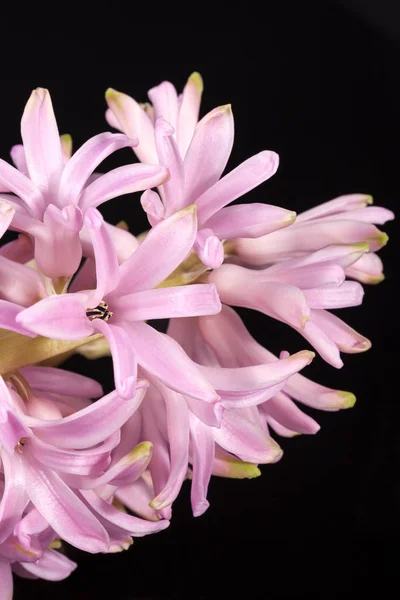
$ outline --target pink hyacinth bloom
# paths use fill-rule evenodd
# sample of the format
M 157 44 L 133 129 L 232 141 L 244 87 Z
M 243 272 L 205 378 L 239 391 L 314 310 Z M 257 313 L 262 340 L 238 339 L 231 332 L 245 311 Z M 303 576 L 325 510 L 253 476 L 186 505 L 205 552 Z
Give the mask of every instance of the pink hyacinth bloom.
M 112 353 L 116 386 L 118 393 L 128 399 L 134 392 L 138 364 L 175 390 L 211 402 L 217 398 L 213 388 L 175 341 L 146 324 L 145 320 L 213 314 L 220 310 L 221 306 L 214 284 L 205 284 L 155 289 L 186 257 L 192 247 L 197 229 L 195 210 L 189 207 L 165 220 L 152 229 L 138 248 L 126 262 L 119 266 L 113 244 L 99 212 L 95 209 L 87 209 L 86 223 L 91 232 L 96 260 L 97 289 L 46 297 L 17 315 L 17 323 L 37 334 L 56 339 L 73 340 L 100 333 L 106 337 Z
M 165 529 L 169 522 L 150 522 L 128 515 L 123 515 L 111 505 L 113 497 L 103 500 L 93 489 L 105 482 L 117 486 L 118 482 L 135 481 L 146 467 L 151 457 L 148 446 L 142 453 L 132 453 L 116 462 L 112 453 L 120 440 L 120 428 L 139 407 L 148 385 L 144 380 L 138 383 L 136 395 L 129 403 L 114 392 L 92 404 L 83 395 L 99 395 L 100 386 L 87 378 L 63 371 L 44 367 L 31 367 L 22 370 L 32 389 L 21 391 L 21 386 L 12 379 L 10 387 L 0 380 L 0 434 L 2 445 L 0 450 L 4 480 L 4 487 L 0 505 L 0 544 L 13 535 L 20 546 L 27 551 L 31 551 L 32 539 L 23 525 L 23 513 L 29 500 L 36 508 L 42 522 L 59 536 L 75 546 L 89 552 L 116 552 L 130 545 L 132 535 L 139 536 Z M 59 393 L 59 389 L 68 389 L 68 396 Z M 79 488 L 83 479 L 86 484 L 84 489 Z
M 371 196 L 360 194 L 352 194 L 339 197 L 333 200 L 329 201 L 298 215 L 295 223 L 289 228 L 254 240 L 242 239 L 235 240 L 235 251 L 243 263 L 259 266 L 271 264 L 310 253 L 331 244 L 349 244 L 361 242 L 367 242 L 370 247 L 370 252 L 361 256 L 359 260 L 346 268 L 346 275 L 363 283 L 379 283 L 383 278 L 383 267 L 382 262 L 375 252 L 385 245 L 388 239 L 387 235 L 380 231 L 374 224 L 381 225 L 394 218 L 394 214 L 389 210 L 381 207 L 369 206 L 372 202 Z
M 356 306 L 362 302 L 364 288 L 357 282 L 345 281 L 345 269 L 360 259 L 369 248 L 365 243 L 352 245 L 334 245 L 298 258 L 286 260 L 266 269 L 252 270 L 238 265 L 226 264 L 209 275 L 209 280 L 216 284 L 222 303 L 252 308 L 288 324 L 304 336 L 327 362 L 338 369 L 343 365 L 339 352 L 351 353 L 362 352 L 370 348 L 371 343 L 328 310 Z
M 142 195 L 142 205 L 152 225 L 191 204 L 197 204 L 199 230 L 194 245 L 194 249 L 204 264 L 212 268 L 218 268 L 223 262 L 224 252 L 221 240 L 237 237 L 259 237 L 286 226 L 293 222 L 296 213 L 278 207 L 257 203 L 227 207 L 227 205 L 273 176 L 278 167 L 278 155 L 270 151 L 261 152 L 247 160 L 228 174 L 221 178 L 231 153 L 234 136 L 234 122 L 230 105 L 221 106 L 213 110 L 198 122 L 202 85 L 200 76 L 195 72 L 189 79 L 180 98 L 171 82 L 164 82 L 150 90 L 148 94 L 153 106 L 137 104 L 131 97 L 110 89 L 105 95 L 109 106 L 107 117 L 109 124 L 131 136 L 139 136 L 140 143 L 134 150 L 141 161 L 157 162 L 168 167 L 172 178 L 159 187 L 160 196 L 150 189 Z
M 30 506 L 16 526 L 14 531 L 0 546 L 0 589 L 5 600 L 12 600 L 13 592 L 12 572 L 24 578 L 34 579 L 41 578 L 52 581 L 59 581 L 68 577 L 77 566 L 75 562 L 71 561 L 64 555 L 50 548 L 50 544 L 56 539 L 56 534 L 34 507 Z M 4 484 L 0 482 L 0 494 L 3 493 Z
M 163 183 L 169 176 L 167 169 L 157 164 L 150 165 L 142 164 L 122 166 L 96 179 L 87 186 L 89 178 L 98 165 L 108 156 L 120 148 L 136 146 L 137 141 L 120 134 L 102 133 L 90 139 L 66 163 L 49 93 L 43 89 L 34 90 L 25 108 L 21 123 L 23 147 L 14 147 L 13 159 L 20 170 L 14 168 L 0 159 L 0 184 L 2 189 L 15 195 L 1 196 L 16 209 L 11 224 L 13 229 L 27 233 L 34 239 L 34 255 L 40 270 L 52 279 L 72 276 L 78 268 L 82 255 L 79 233 L 83 225 L 83 217 L 88 207 L 95 207 L 117 196 L 150 188 Z

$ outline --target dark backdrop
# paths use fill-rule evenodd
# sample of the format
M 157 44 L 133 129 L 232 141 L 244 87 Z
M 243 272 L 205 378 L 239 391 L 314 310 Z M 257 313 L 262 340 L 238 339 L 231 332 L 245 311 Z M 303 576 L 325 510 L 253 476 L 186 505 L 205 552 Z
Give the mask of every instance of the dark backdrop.
M 250 201 L 264 201 L 300 211 L 344 193 L 365 192 L 373 194 L 375 202 L 396 211 L 398 194 L 399 130 L 398 124 L 399 78 L 398 23 L 388 1 L 366 5 L 355 0 L 348 5 L 338 2 L 265 2 L 267 16 L 253 12 L 252 21 L 240 27 L 196 27 L 195 18 L 188 24 L 152 24 L 133 22 L 131 36 L 116 30 L 94 38 L 77 38 L 73 30 L 39 34 L 17 31 L 23 46 L 14 43 L 16 32 L 9 32 L 14 70 L 2 77 L 0 157 L 6 158 L 11 145 L 19 141 L 19 119 L 31 89 L 41 86 L 50 88 L 61 132 L 72 133 L 76 148 L 89 137 L 108 128 L 104 120 L 104 91 L 109 85 L 145 101 L 147 89 L 167 78 L 181 89 L 192 70 L 199 70 L 206 81 L 202 114 L 219 104 L 232 102 L 236 123 L 236 142 L 229 167 L 265 148 L 279 152 L 282 166 L 272 180 L 248 196 Z M 112 598 L 123 600 L 237 598 L 351 598 L 366 588 L 384 599 L 398 596 L 397 560 L 400 506 L 398 424 L 393 411 L 398 403 L 396 349 L 398 334 L 397 302 L 395 292 L 396 224 L 389 224 L 390 245 L 382 251 L 387 279 L 382 285 L 368 288 L 363 307 L 344 311 L 348 321 L 374 342 L 369 354 L 346 356 L 344 369 L 337 371 L 316 358 L 308 373 L 324 384 L 355 392 L 359 401 L 351 411 L 314 415 L 323 427 L 317 435 L 281 441 L 286 454 L 278 464 L 262 467 L 263 476 L 253 481 L 212 480 L 209 493 L 211 507 L 201 519 L 191 517 L 187 486 L 176 503 L 172 523 L 168 531 L 136 541 L 129 552 L 108 556 L 92 556 L 68 550 L 81 566 L 66 583 L 16 581 L 16 600 L 28 597 L 93 599 L 112 589 Z M 272 350 L 306 348 L 306 342 L 283 325 L 259 315 L 241 311 L 252 333 Z M 103 207 L 109 221 L 127 220 L 134 234 L 147 227 L 137 198 L 124 197 Z M 96 364 L 75 359 L 66 365 L 99 378 L 107 389 L 111 386 L 111 366 L 105 359 Z M 130 151 L 122 151 L 107 161 L 105 169 L 131 160 Z

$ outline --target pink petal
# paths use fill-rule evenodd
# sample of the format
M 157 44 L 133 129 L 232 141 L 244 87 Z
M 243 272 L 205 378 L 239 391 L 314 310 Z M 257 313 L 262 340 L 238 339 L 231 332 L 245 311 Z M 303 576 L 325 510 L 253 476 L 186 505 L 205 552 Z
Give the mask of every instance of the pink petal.
M 58 129 L 49 92 L 45 89 L 37 88 L 32 93 L 26 105 L 21 122 L 21 132 L 27 165 L 31 181 L 43 192 L 49 192 L 55 189 L 60 179 L 64 164 Z
M 162 117 L 170 123 L 174 129 L 176 128 L 178 108 L 178 96 L 175 88 L 169 81 L 165 81 L 149 90 L 148 96 L 154 108 L 154 117 L 155 121 L 160 117 Z
M 15 304 L 6 301 L 0 300 L 0 328 L 5 329 L 31 337 L 35 337 L 36 334 L 28 330 L 23 326 L 16 320 L 19 315 L 23 310 L 23 308 Z
M 33 453 L 36 459 L 45 467 L 63 473 L 93 477 L 100 474 L 108 467 L 109 463 L 110 450 L 103 450 L 101 446 L 94 449 L 82 450 L 78 451 L 58 448 L 56 446 L 47 444 L 37 439 L 33 439 L 26 444 Z
M 159 389 L 164 399 L 166 407 L 167 431 L 169 443 L 170 463 L 170 467 L 168 479 L 164 487 L 153 500 L 151 504 L 156 510 L 160 510 L 171 504 L 179 494 L 182 484 L 186 477 L 188 465 L 189 439 L 189 412 L 183 396 L 161 385 Z
M 20 234 L 17 239 L 7 243 L 3 244 L 0 248 L 0 255 L 13 261 L 23 264 L 28 262 L 34 258 L 33 249 L 33 245 L 30 236 L 24 234 Z
M 1 454 L 4 477 L 4 488 L 2 497 L 0 503 L 0 544 L 6 540 L 12 533 L 16 524 L 21 518 L 27 503 L 28 499 L 26 492 L 26 483 L 24 470 L 19 456 L 9 456 L 4 450 Z
M 121 277 L 119 289 L 124 295 L 134 292 L 154 288 L 173 272 L 187 256 L 193 245 L 197 229 L 196 215 L 193 206 L 178 212 L 161 222 L 150 230 L 138 248 L 126 262 L 120 268 Z
M 107 293 L 113 291 L 117 286 L 119 282 L 119 265 L 114 245 L 109 232 L 105 226 L 104 220 L 98 209 L 90 208 L 86 211 L 85 218 L 85 223 L 90 233 L 94 252 L 96 268 L 96 291 L 92 296 L 91 300 L 94 307 L 105 297 Z
M 58 198 L 61 207 L 70 204 L 78 204 L 82 192 L 90 176 L 95 170 L 109 155 L 118 150 L 127 147 L 133 147 L 137 144 L 137 140 L 128 139 L 124 134 L 114 134 L 107 132 L 95 136 L 88 140 L 72 157 L 65 166 L 60 183 Z
M 29 177 L 28 168 L 26 161 L 24 146 L 21 144 L 17 144 L 12 147 L 10 153 L 11 158 L 15 166 L 20 172 Z
M 193 249 L 197 254 L 202 262 L 207 266 L 213 269 L 220 267 L 224 259 L 224 249 L 222 244 L 218 237 L 214 235 L 213 231 L 210 229 L 203 229 L 198 231 Z
M 234 136 L 234 126 L 233 117 L 230 105 L 226 105 L 217 108 L 206 115 L 196 126 L 193 138 L 187 151 L 184 162 L 185 174 L 186 200 L 188 204 L 195 202 L 198 198 L 219 180 L 225 168 L 232 149 Z
M 154 489 L 146 483 L 142 477 L 132 485 L 122 487 L 117 490 L 116 497 L 130 510 L 143 518 L 153 521 L 158 521 L 159 517 L 155 509 L 151 508 L 149 505 L 154 495 Z
M 163 203 L 160 197 L 157 193 L 152 190 L 146 190 L 141 197 L 141 204 L 143 209 L 146 213 L 150 224 L 153 227 L 165 218 L 165 208 Z
M 203 82 L 199 73 L 194 72 L 189 78 L 185 86 L 180 100 L 180 104 L 178 112 L 177 131 L 177 137 L 179 148 L 182 158 L 184 158 L 193 136 L 198 119 L 203 88 Z
M 115 386 L 118 393 L 121 397 L 130 400 L 134 396 L 137 376 L 137 364 L 134 350 L 128 332 L 122 327 L 115 325 L 110 325 L 99 318 L 93 321 L 95 331 L 102 333 L 106 339 L 110 347 L 113 362 Z
M 247 160 L 219 180 L 217 179 L 212 186 L 208 186 L 197 200 L 199 215 L 199 221 L 203 224 L 211 217 L 229 203 L 253 189 L 274 175 L 278 168 L 279 162 L 279 157 L 275 152 L 269 151 L 263 151 Z M 292 222 L 293 220 L 293 214 L 289 212 Z M 285 211 L 287 217 L 289 211 Z M 280 220 L 281 214 L 277 219 Z
M 367 223 L 380 224 L 380 225 L 384 224 L 388 221 L 392 220 L 396 217 L 393 212 L 385 208 L 376 206 L 362 208 L 324 217 L 324 220 L 334 221 L 335 220 L 345 219 Z
M 65 579 L 79 566 L 74 562 L 70 560 L 64 555 L 53 550 L 45 550 L 42 557 L 36 563 L 24 563 L 24 568 L 30 573 L 36 577 L 52 581 L 60 581 Z
M 130 515 L 118 510 L 113 506 L 103 500 L 92 491 L 88 490 L 80 492 L 82 495 L 96 512 L 107 521 L 121 528 L 134 537 L 141 537 L 152 533 L 156 533 L 165 529 L 169 526 L 169 522 L 165 520 L 157 521 L 147 521 L 134 516 Z
M 191 503 L 194 517 L 200 516 L 206 511 L 209 506 L 207 498 L 207 492 L 212 472 L 215 452 L 215 446 L 212 432 L 208 426 L 204 424 L 191 414 L 189 414 L 190 421 L 191 460 L 193 468 L 193 473 L 191 485 Z
M 32 457 L 27 452 L 24 456 L 24 462 L 30 499 L 40 513 L 59 536 L 76 547 L 91 553 L 107 552 L 108 546 L 108 536 L 105 529 L 88 509 L 77 497 L 56 473 L 49 469 L 45 469 Z
M 2 289 L 1 294 L 2 299 L 27 307 L 46 296 L 46 292 L 44 287 L 43 280 L 39 273 L 30 267 L 17 263 L 4 257 L 0 257 L 0 276 L 2 284 Z
M 9 562 L 5 560 L 0 557 L 0 589 L 2 590 L 3 600 L 13 600 L 13 580 L 11 566 Z
M 67 391 L 69 396 L 88 398 L 96 398 L 102 395 L 102 386 L 94 380 L 88 377 L 59 368 L 55 368 L 42 366 L 27 366 L 20 370 L 21 374 L 26 378 L 32 388 L 39 391 L 44 392 L 62 393 L 63 391 Z
M 278 392 L 276 396 L 260 407 L 262 408 L 260 409 L 284 427 L 292 431 L 307 434 L 314 434 L 321 428 L 316 421 L 301 411 L 289 397 L 283 392 Z
M 39 335 L 55 339 L 66 340 L 74 340 L 88 336 L 94 333 L 93 322 L 90 322 L 86 315 L 85 308 L 91 308 L 85 306 L 86 295 L 82 294 L 66 294 L 49 296 L 19 313 L 16 318 L 18 324 L 30 331 Z
M 104 222 L 106 228 L 113 242 L 118 258 L 119 263 L 125 262 L 138 247 L 140 245 L 134 235 L 122 228 L 106 222 Z M 93 257 L 93 249 L 90 234 L 86 227 L 84 226 L 80 233 L 80 238 L 82 246 L 83 254 L 86 257 Z
M 297 222 L 302 222 L 317 218 L 329 216 L 347 211 L 351 211 L 360 208 L 362 208 L 372 203 L 372 198 L 370 195 L 362 194 L 350 194 L 348 195 L 344 195 L 329 201 L 321 204 L 298 215 Z
M 9 227 L 12 221 L 13 217 L 15 213 L 15 209 L 6 201 L 0 199 L 0 238 L 2 237 Z
M 350 266 L 346 268 L 346 276 L 356 279 L 366 284 L 376 284 L 381 282 L 384 278 L 382 260 L 374 253 L 363 254 L 361 258 Z
M 290 227 L 253 240 L 242 238 L 235 241 L 235 251 L 243 261 L 256 265 L 261 265 L 285 259 L 303 253 L 310 253 L 332 244 L 350 244 L 362 242 L 367 242 L 373 252 L 387 242 L 387 236 L 381 232 L 372 224 L 346 220 L 346 219 L 335 221 L 324 220 L 301 223 L 297 222 Z
M 236 265 L 224 264 L 221 268 L 211 273 L 208 281 L 215 283 L 222 302 L 236 306 L 241 306 L 258 310 L 274 318 L 287 323 L 294 327 L 303 327 L 309 315 L 309 309 L 303 293 L 297 288 L 293 286 L 263 280 L 263 272 L 250 270 Z
M 195 316 L 218 313 L 221 309 L 221 304 L 215 286 L 211 284 L 195 284 L 188 286 L 170 287 L 151 290 L 145 290 L 133 293 L 114 300 L 113 307 L 123 320 L 132 321 L 143 321 L 152 319 L 175 318 Z
M 7 163 L 4 160 L 0 159 L 0 186 L 6 190 L 15 194 L 22 202 L 27 211 L 36 216 L 40 216 L 44 209 L 44 199 L 39 189 L 29 178 Z
M 337 345 L 341 352 L 350 353 L 357 353 L 367 351 L 371 346 L 371 342 L 366 338 L 358 333 L 336 316 L 324 310 L 312 310 L 312 319 L 321 330 L 333 340 Z
M 213 403 L 213 404 L 185 396 L 185 400 L 188 405 L 190 413 L 196 416 L 198 420 L 210 427 L 218 427 L 220 426 L 224 409 L 220 402 Z
M 289 226 L 295 219 L 296 213 L 288 210 L 265 204 L 253 203 L 251 204 L 240 204 L 223 208 L 217 212 L 206 221 L 205 225 L 214 231 L 215 235 L 222 239 L 231 239 L 236 237 L 255 238 L 266 235 L 273 231 Z
M 333 287 L 325 287 L 303 290 L 305 297 L 310 308 L 315 309 L 335 309 L 361 305 L 362 302 L 364 291 L 361 285 L 356 282 L 346 281 L 339 286 Z
M 221 428 L 214 430 L 214 438 L 216 442 L 229 452 L 234 454 L 244 461 L 263 464 L 275 462 L 281 457 L 282 451 L 276 442 L 266 434 L 258 427 L 241 415 L 240 411 L 233 410 L 225 411 Z
M 113 198 L 158 186 L 169 180 L 170 176 L 168 169 L 163 166 L 143 164 L 135 164 L 131 165 L 126 165 L 115 169 L 97 179 L 87 187 L 83 191 L 80 202 L 80 205 L 84 211 L 90 206 L 95 207 Z
M 284 381 L 309 364 L 310 364 L 314 357 L 314 353 L 306 350 L 304 350 L 286 358 L 265 364 L 235 368 L 222 368 L 199 365 L 199 369 L 207 378 L 216 390 L 221 391 L 244 392 L 272 387 Z
M 88 407 L 83 409 L 72 415 L 59 420 L 45 421 L 29 417 L 25 418 L 27 425 L 33 429 L 35 434 L 44 441 L 62 448 L 71 449 L 79 449 L 92 447 L 102 442 L 114 434 L 130 417 L 139 408 L 149 384 L 143 380 L 137 382 L 135 398 L 128 402 L 119 396 L 115 391 L 105 396 Z
M 161 380 L 167 387 L 184 394 L 208 402 L 212 402 L 218 398 L 214 390 L 180 346 L 170 337 L 157 331 L 145 323 L 137 322 L 129 325 L 129 329 L 137 360 L 141 367 Z
M 303 329 L 299 329 L 297 330 L 314 348 L 326 362 L 336 368 L 340 368 L 343 366 L 338 347 L 331 335 L 321 329 L 314 317 L 315 315 L 313 310 L 312 313 L 312 319 L 308 321 Z
M 173 136 L 175 130 L 163 117 L 159 117 L 156 122 L 155 127 L 155 133 L 156 145 L 160 164 L 168 167 L 171 177 L 163 186 L 162 191 L 167 216 L 185 207 L 184 188 L 185 182 L 183 162 L 176 142 Z
M 348 408 L 353 406 L 356 400 L 354 394 L 340 390 L 334 390 L 314 382 L 299 374 L 296 374 L 286 382 L 284 389 L 287 394 L 306 405 L 319 410 L 334 411 L 344 408 Z
M 140 161 L 146 163 L 157 164 L 158 160 L 154 138 L 154 128 L 152 123 L 146 113 L 135 100 L 124 94 L 110 88 L 106 93 L 106 101 L 113 115 L 119 124 L 117 128 L 121 130 L 131 138 L 139 138 L 140 142 L 138 146 L 134 148 L 136 154 Z

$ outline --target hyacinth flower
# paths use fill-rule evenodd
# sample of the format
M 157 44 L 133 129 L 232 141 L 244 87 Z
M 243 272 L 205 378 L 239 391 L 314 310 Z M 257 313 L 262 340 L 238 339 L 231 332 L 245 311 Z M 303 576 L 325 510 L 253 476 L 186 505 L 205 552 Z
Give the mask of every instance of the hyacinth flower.
M 40 270 L 51 279 L 71 277 L 79 266 L 82 255 L 82 249 L 79 233 L 83 226 L 83 217 L 88 207 L 96 207 L 112 198 L 136 191 L 144 190 L 163 183 L 170 175 L 164 166 L 139 164 L 119 167 L 87 184 L 90 177 L 99 164 L 108 156 L 118 149 L 135 146 L 138 142 L 121 134 L 103 133 L 90 139 L 67 161 L 62 147 L 49 92 L 40 88 L 34 90 L 25 108 L 21 123 L 23 147 L 17 147 L 12 155 L 20 171 L 0 159 L 0 185 L 2 190 L 14 194 L 2 196 L 15 210 L 11 225 L 12 229 L 28 234 L 34 239 L 34 256 Z
M 204 400 L 214 401 L 217 397 L 213 388 L 175 341 L 154 329 L 144 321 L 154 319 L 211 314 L 219 312 L 221 306 L 214 284 L 202 284 L 154 289 L 185 259 L 191 248 L 197 231 L 195 207 L 189 207 L 165 220 L 152 229 L 138 248 L 129 259 L 119 266 L 114 246 L 99 212 L 95 209 L 88 209 L 86 217 L 86 223 L 91 232 L 96 259 L 97 289 L 49 296 L 21 312 L 16 316 L 16 321 L 31 332 L 54 339 L 67 340 L 80 339 L 95 333 L 103 333 L 109 344 L 113 359 L 116 388 L 119 394 L 128 399 L 134 392 L 138 364 L 174 389 Z
M 346 281 L 344 269 L 356 263 L 368 250 L 368 245 L 360 243 L 351 245 L 333 245 L 299 258 L 289 259 L 264 269 L 253 270 L 235 264 L 225 264 L 219 269 L 212 272 L 207 279 L 216 284 L 222 302 L 232 305 L 252 308 L 289 325 L 306 338 L 325 361 L 337 368 L 343 367 L 339 352 L 352 353 L 362 352 L 370 348 L 371 343 L 328 310 L 360 305 L 364 294 L 362 286 L 357 282 Z
M 117 552 L 132 544 L 131 536 L 141 536 L 161 530 L 168 526 L 168 522 L 148 522 L 120 511 L 113 507 L 111 498 L 104 500 L 96 489 L 105 482 L 110 483 L 135 481 L 145 469 L 151 457 L 151 445 L 145 444 L 135 451 L 131 446 L 128 456 L 113 460 L 112 452 L 120 440 L 120 428 L 140 406 L 148 385 L 144 380 L 138 382 L 136 396 L 127 402 L 114 392 L 92 404 L 82 394 L 98 394 L 100 386 L 87 378 L 56 369 L 31 367 L 23 370 L 26 377 L 19 375 L 10 376 L 8 386 L 1 378 L 0 425 L 2 466 L 4 477 L 4 487 L 0 507 L 0 545 L 12 535 L 16 537 L 15 542 L 27 552 L 31 550 L 32 539 L 21 525 L 26 504 L 31 501 L 45 527 L 51 527 L 58 536 L 75 546 L 88 552 Z M 68 389 L 68 397 L 59 393 L 60 385 Z M 83 477 L 86 481 L 85 489 L 78 489 Z
M 388 221 L 394 219 L 394 214 L 389 210 L 382 207 L 372 206 L 372 197 L 364 194 L 352 194 L 339 197 L 308 210 L 298 215 L 294 224 L 288 229 L 252 240 L 242 238 L 232 241 L 231 250 L 245 265 L 264 266 L 296 257 L 303 256 L 331 244 L 349 244 L 365 242 L 369 244 L 370 250 L 345 269 L 346 275 L 363 283 L 372 284 L 378 283 L 384 279 L 382 262 L 375 252 L 387 243 L 388 237 L 375 226 L 384 224 Z
M 60 581 L 68 577 L 76 568 L 77 564 L 55 549 L 61 547 L 60 541 L 56 539 L 56 534 L 41 516 L 35 508 L 31 506 L 26 511 L 16 527 L 16 534 L 11 534 L 0 546 L 0 588 L 3 600 L 12 600 L 13 594 L 13 581 L 12 572 L 23 578 L 34 579 L 40 578 L 52 581 Z M 24 547 L 20 542 L 18 536 L 24 538 Z M 0 483 L 0 495 L 4 484 Z
M 158 187 L 160 195 L 149 189 L 142 195 L 142 205 L 152 225 L 194 203 L 197 207 L 199 229 L 194 245 L 194 250 L 205 265 L 211 268 L 218 268 L 225 258 L 222 240 L 240 237 L 256 238 L 285 227 L 294 221 L 296 213 L 278 207 L 259 203 L 231 206 L 227 205 L 273 176 L 278 167 L 279 157 L 275 152 L 265 151 L 255 155 L 221 178 L 232 149 L 234 137 L 234 123 L 231 105 L 217 107 L 197 123 L 202 89 L 201 77 L 195 72 L 189 79 L 180 99 L 171 82 L 164 82 L 147 93 L 153 105 L 140 105 L 128 96 L 111 89 L 105 94 L 110 109 L 106 114 L 109 124 L 129 135 L 139 136 L 140 144 L 133 148 L 140 160 L 154 162 L 168 166 L 172 178 Z

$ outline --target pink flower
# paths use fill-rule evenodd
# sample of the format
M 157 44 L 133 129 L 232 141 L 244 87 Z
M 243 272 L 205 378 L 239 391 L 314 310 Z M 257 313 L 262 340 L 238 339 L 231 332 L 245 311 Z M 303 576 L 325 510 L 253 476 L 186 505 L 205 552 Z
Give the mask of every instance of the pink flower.
M 16 542 L 27 551 L 31 551 L 32 538 L 22 525 L 24 511 L 28 501 L 37 509 L 44 527 L 51 527 L 57 535 L 77 547 L 90 552 L 116 552 L 130 545 L 130 535 L 138 536 L 158 531 L 168 526 L 166 522 L 148 522 L 129 515 L 123 515 L 112 506 L 113 494 L 119 483 L 134 482 L 142 473 L 151 458 L 151 448 L 148 444 L 129 452 L 127 456 L 113 456 L 113 450 L 119 444 L 121 427 L 139 407 L 148 385 L 145 381 L 138 382 L 136 396 L 130 401 L 123 400 L 114 392 L 91 404 L 83 394 L 98 395 L 100 386 L 87 378 L 56 369 L 31 367 L 22 370 L 27 380 L 11 375 L 9 387 L 0 378 L 0 437 L 2 445 L 0 450 L 4 480 L 4 487 L 0 504 L 0 545 L 11 536 L 16 536 Z M 90 490 L 107 484 L 113 492 L 105 499 Z M 68 389 L 68 396 L 60 395 L 60 390 Z M 86 485 L 79 488 L 83 479 Z
M 240 239 L 235 240 L 234 244 L 235 252 L 243 263 L 257 266 L 271 264 L 295 257 L 303 256 L 331 244 L 350 244 L 362 242 L 368 243 L 370 252 L 361 256 L 358 261 L 345 268 L 346 275 L 363 283 L 379 283 L 384 278 L 382 260 L 374 253 L 387 243 L 388 238 L 386 234 L 377 229 L 374 224 L 382 224 L 394 218 L 394 213 L 382 207 L 367 206 L 372 203 L 372 197 L 362 194 L 353 194 L 343 196 L 322 204 L 297 216 L 296 222 L 284 231 L 274 232 L 267 236 L 260 237 L 256 240 Z
M 369 248 L 364 244 L 354 244 L 352 245 L 332 245 L 301 257 L 286 260 L 266 269 L 252 270 L 238 265 L 226 264 L 209 275 L 209 280 L 216 284 L 222 303 L 252 308 L 288 324 L 305 337 L 326 361 L 333 366 L 339 368 L 343 365 L 339 351 L 349 353 L 362 352 L 369 349 L 371 345 L 369 341 L 327 310 L 356 306 L 362 302 L 363 294 L 362 286 L 356 282 L 345 281 L 345 269 L 357 262 Z
M 231 153 L 234 136 L 234 122 L 230 105 L 221 106 L 213 110 L 197 123 L 202 89 L 201 77 L 195 72 L 189 79 L 180 98 L 171 82 L 164 82 L 148 92 L 153 106 L 138 104 L 128 96 L 111 89 L 105 94 L 109 107 L 107 117 L 109 124 L 131 136 L 139 136 L 140 143 L 134 150 L 140 160 L 154 162 L 168 166 L 172 178 L 158 187 L 161 197 L 149 189 L 142 195 L 142 205 L 152 225 L 193 203 L 197 205 L 199 229 L 194 245 L 194 249 L 204 264 L 212 268 L 218 268 L 223 262 L 224 252 L 221 240 L 237 237 L 259 237 L 293 223 L 295 213 L 278 207 L 256 203 L 226 207 L 229 203 L 256 187 L 274 175 L 278 167 L 278 155 L 270 151 L 260 152 L 221 178 Z
M 37 334 L 56 339 L 73 340 L 100 333 L 106 337 L 112 353 L 117 392 L 123 397 L 130 398 L 135 390 L 137 364 L 156 376 L 167 385 L 190 396 L 212 401 L 216 396 L 212 387 L 174 340 L 154 329 L 143 321 L 154 319 L 213 314 L 222 308 L 214 285 L 206 284 L 155 289 L 186 257 L 192 247 L 197 229 L 195 212 L 192 207 L 176 213 L 153 228 L 139 247 L 126 262 L 119 266 L 113 244 L 99 212 L 93 208 L 87 210 L 86 223 L 91 232 L 96 260 L 97 289 L 49 296 L 18 314 L 17 323 Z
M 16 196 L 2 196 L 16 209 L 11 224 L 13 229 L 27 233 L 34 239 L 36 261 L 41 271 L 53 279 L 72 276 L 78 268 L 82 255 L 79 233 L 83 225 L 83 216 L 89 207 L 95 207 L 119 195 L 150 188 L 164 182 L 169 176 L 167 168 L 156 165 L 130 165 L 119 167 L 87 184 L 89 178 L 98 165 L 109 155 L 120 148 L 136 146 L 137 141 L 120 134 L 102 133 L 90 139 L 67 162 L 61 143 L 49 93 L 39 87 L 32 94 L 25 108 L 21 123 L 23 147 L 14 147 L 13 158 L 20 171 L 0 159 L 0 184 L 3 191 L 12 192 Z

